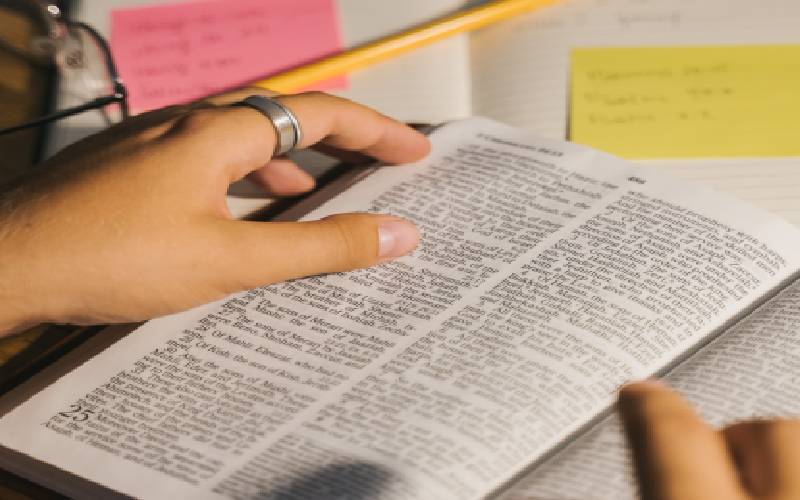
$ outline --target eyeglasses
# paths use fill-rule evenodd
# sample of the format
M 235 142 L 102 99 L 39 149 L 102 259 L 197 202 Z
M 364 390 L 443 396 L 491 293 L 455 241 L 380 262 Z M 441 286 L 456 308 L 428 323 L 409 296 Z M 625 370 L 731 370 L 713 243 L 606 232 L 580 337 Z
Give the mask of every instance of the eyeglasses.
M 100 113 L 108 125 L 129 117 L 126 89 L 119 76 L 107 42 L 95 29 L 85 23 L 63 19 L 60 10 L 55 4 L 29 0 L 0 0 L 0 12 L 13 16 L 24 16 L 32 23 L 28 32 L 15 37 L 0 32 L 0 50 L 38 66 L 55 68 L 57 74 L 63 102 L 70 103 L 65 107 L 33 120 L 0 129 L 0 135 L 6 134 L 43 125 L 72 116 L 94 110 Z

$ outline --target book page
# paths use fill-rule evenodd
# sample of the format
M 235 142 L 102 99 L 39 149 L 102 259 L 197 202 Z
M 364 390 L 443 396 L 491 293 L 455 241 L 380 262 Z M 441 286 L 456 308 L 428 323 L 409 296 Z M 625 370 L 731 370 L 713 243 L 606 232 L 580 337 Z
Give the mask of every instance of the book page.
M 544 139 L 486 120 L 473 119 L 444 126 L 433 133 L 430 158 L 410 166 L 384 168 L 309 215 L 310 219 L 353 209 L 392 213 L 413 219 L 422 229 L 422 244 L 412 255 L 370 269 L 309 278 L 252 290 L 189 312 L 152 321 L 6 415 L 0 422 L 0 444 L 138 498 L 352 498 L 423 499 L 473 499 L 485 496 L 608 408 L 620 383 L 658 371 L 713 332 L 800 267 L 795 251 L 800 241 L 797 230 L 777 219 L 707 190 L 687 185 L 586 148 Z M 2 466 L 14 470 L 15 461 L 4 453 Z
M 666 378 L 667 383 L 685 396 L 711 425 L 720 426 L 755 418 L 800 418 L 800 401 L 797 397 L 797 379 L 800 375 L 800 313 L 800 282 L 796 282 L 772 300 L 675 369 Z M 637 498 L 633 480 L 632 465 L 618 417 L 612 415 L 561 453 L 541 466 L 500 498 L 504 500 L 541 498 L 550 500 L 583 498 L 587 500 L 615 498 L 620 500 Z
M 800 43 L 800 3 L 790 0 L 767 0 L 756 2 L 744 0 L 672 0 L 565 0 L 549 8 L 498 24 L 473 34 L 471 39 L 473 94 L 473 106 L 475 114 L 491 117 L 526 129 L 542 137 L 567 138 L 569 74 L 569 56 L 571 48 L 611 46 L 625 47 L 652 46 L 789 44 Z M 796 225 L 800 225 L 800 197 L 784 195 L 789 188 L 793 193 L 800 189 L 800 158 L 780 159 L 725 160 L 657 162 L 657 166 L 675 175 L 692 180 L 699 180 L 788 219 Z
M 639 164 L 650 166 L 680 178 L 700 183 L 727 193 L 767 210 L 783 218 L 796 226 L 800 226 L 800 187 L 800 158 L 782 158 L 780 159 L 730 159 L 667 161 L 643 161 Z

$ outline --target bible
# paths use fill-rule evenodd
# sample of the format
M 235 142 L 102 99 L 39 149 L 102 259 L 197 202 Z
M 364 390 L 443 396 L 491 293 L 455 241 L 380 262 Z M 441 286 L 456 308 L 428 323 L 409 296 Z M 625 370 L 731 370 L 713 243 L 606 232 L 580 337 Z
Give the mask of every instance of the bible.
M 408 256 L 372 268 L 295 280 L 239 293 L 192 310 L 150 321 L 130 332 L 110 329 L 0 400 L 0 467 L 75 498 L 343 499 L 632 498 L 635 494 L 628 456 L 612 407 L 620 384 L 645 377 L 661 377 L 691 400 L 705 417 L 718 425 L 749 417 L 800 414 L 795 381 L 800 374 L 800 283 L 800 231 L 779 218 L 727 196 L 579 145 L 541 138 L 487 119 L 473 118 L 442 125 L 431 132 L 432 154 L 416 164 L 367 169 L 348 179 L 348 187 L 305 215 L 309 220 L 348 211 L 391 213 L 415 221 L 423 235 L 419 247 Z

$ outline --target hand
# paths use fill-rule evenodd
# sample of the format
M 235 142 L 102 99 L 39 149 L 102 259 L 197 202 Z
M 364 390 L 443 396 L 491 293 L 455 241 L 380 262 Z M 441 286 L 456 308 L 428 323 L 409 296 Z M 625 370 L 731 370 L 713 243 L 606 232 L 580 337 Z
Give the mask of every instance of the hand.
M 642 495 L 645 500 L 784 500 L 800 498 L 800 421 L 786 420 L 758 421 L 739 423 L 717 431 L 702 421 L 682 398 L 659 383 L 650 381 L 626 386 L 619 395 L 619 409 L 633 452 Z
M 286 158 L 271 158 L 276 138 L 270 122 L 257 111 L 246 107 L 221 106 L 260 91 L 246 90 L 220 96 L 198 105 L 172 107 L 143 114 L 71 146 L 0 194 L 0 335 L 42 322 L 87 324 L 137 321 L 186 309 L 238 291 L 297 277 L 364 267 L 405 254 L 416 246 L 419 234 L 411 223 L 395 217 L 372 214 L 337 215 L 319 221 L 296 223 L 266 223 L 232 220 L 224 200 L 229 185 L 247 175 L 274 194 L 294 194 L 311 189 L 314 180 Z M 332 147 L 361 152 L 390 163 L 410 162 L 425 156 L 429 150 L 428 139 L 404 125 L 350 101 L 318 93 L 279 97 L 295 114 L 303 129 L 303 148 L 318 143 Z

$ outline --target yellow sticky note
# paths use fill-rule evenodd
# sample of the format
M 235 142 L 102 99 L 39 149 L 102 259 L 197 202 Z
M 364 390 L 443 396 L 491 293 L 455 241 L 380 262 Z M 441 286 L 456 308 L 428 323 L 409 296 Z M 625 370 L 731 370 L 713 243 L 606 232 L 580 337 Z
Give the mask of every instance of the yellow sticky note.
M 571 56 L 570 140 L 629 158 L 653 158 L 795 156 L 800 155 L 800 45 L 754 46 L 652 47 L 575 49 Z

